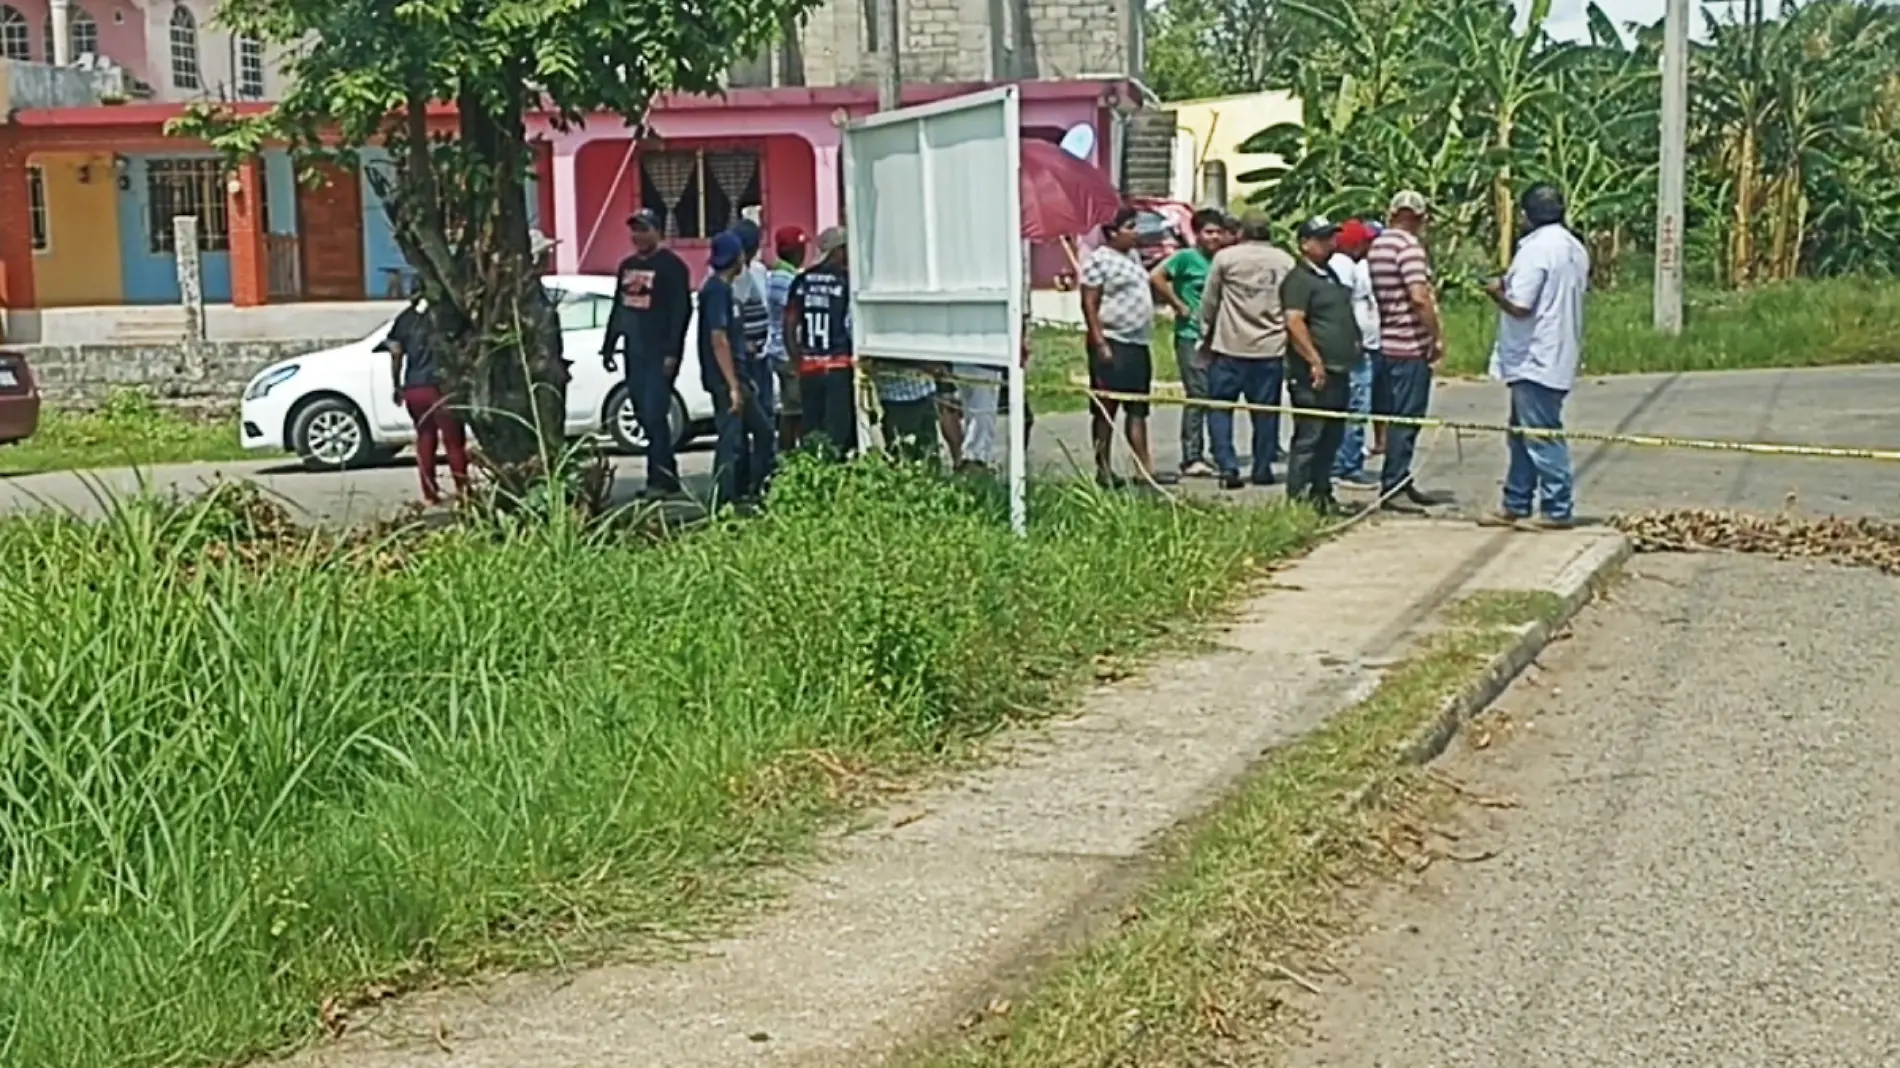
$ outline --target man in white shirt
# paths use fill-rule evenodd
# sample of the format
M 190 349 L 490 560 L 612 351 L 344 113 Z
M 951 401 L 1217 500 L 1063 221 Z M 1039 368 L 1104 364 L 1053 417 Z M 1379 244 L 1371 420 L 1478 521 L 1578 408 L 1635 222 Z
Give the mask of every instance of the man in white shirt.
M 1363 259 L 1377 231 L 1377 224 L 1368 224 L 1358 219 L 1349 219 L 1342 225 L 1337 238 L 1337 249 L 1328 264 L 1337 278 L 1352 290 L 1353 310 L 1365 350 L 1349 375 L 1349 410 L 1358 415 L 1368 415 L 1371 410 L 1373 368 L 1377 359 L 1380 322 L 1369 271 Z M 1376 488 L 1380 480 L 1366 469 L 1366 425 L 1357 421 L 1349 424 L 1337 455 L 1332 476 L 1335 483 L 1351 487 Z
M 1537 184 L 1524 193 L 1519 203 L 1526 229 L 1505 277 L 1491 283 L 1486 290 L 1501 311 L 1492 367 L 1510 391 L 1510 426 L 1560 432 L 1564 404 L 1574 384 L 1582 357 L 1584 303 L 1590 268 L 1588 251 L 1564 223 L 1565 204 L 1554 185 Z M 1573 477 L 1567 441 L 1561 437 L 1513 435 L 1508 436 L 1509 461 L 1500 510 L 1482 521 L 1485 525 L 1565 530 L 1574 524 Z M 1542 514 L 1533 520 L 1534 506 L 1540 504 Z

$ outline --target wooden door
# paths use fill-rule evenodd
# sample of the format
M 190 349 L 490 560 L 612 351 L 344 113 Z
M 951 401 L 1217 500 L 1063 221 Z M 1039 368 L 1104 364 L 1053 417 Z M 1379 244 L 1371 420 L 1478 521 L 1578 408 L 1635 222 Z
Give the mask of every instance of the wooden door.
M 322 181 L 315 185 L 299 183 L 298 210 L 303 290 L 307 300 L 362 300 L 366 296 L 363 241 L 363 210 L 360 180 L 355 172 L 329 166 L 321 168 Z

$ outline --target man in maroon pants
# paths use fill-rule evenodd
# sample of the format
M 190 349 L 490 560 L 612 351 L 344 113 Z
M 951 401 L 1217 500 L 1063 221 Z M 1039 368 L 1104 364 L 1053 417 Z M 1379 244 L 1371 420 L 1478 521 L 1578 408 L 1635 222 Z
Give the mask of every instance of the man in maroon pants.
M 451 475 L 459 494 L 465 494 L 469 486 L 468 459 L 464 426 L 442 390 L 439 365 L 430 348 L 425 304 L 419 297 L 399 315 L 378 349 L 389 353 L 396 402 L 408 411 L 416 428 L 415 454 L 423 497 L 428 504 L 440 504 L 442 497 L 436 473 L 436 451 L 438 439 L 446 452 Z

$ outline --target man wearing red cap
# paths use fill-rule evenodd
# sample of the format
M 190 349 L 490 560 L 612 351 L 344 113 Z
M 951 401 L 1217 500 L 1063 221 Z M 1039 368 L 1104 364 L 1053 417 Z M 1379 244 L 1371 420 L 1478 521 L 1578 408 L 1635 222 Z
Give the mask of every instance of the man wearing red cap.
M 766 353 L 777 375 L 778 429 L 780 451 L 788 451 L 795 447 L 799 438 L 801 410 L 797 371 L 790 363 L 784 335 L 784 315 L 792 283 L 803 268 L 809 241 L 804 229 L 794 225 L 778 227 L 773 236 L 773 247 L 776 255 L 767 277 L 767 304 L 770 323 Z
M 1378 348 L 1379 318 L 1368 270 L 1364 261 L 1368 248 L 1380 227 L 1355 218 L 1343 222 L 1337 236 L 1336 247 L 1329 264 L 1334 274 L 1351 289 L 1353 313 L 1365 349 L 1349 373 L 1349 411 L 1362 416 L 1370 414 L 1373 371 Z M 1369 488 L 1378 486 L 1378 480 L 1366 470 L 1365 423 L 1355 421 L 1349 424 L 1337 454 L 1333 471 L 1334 482 L 1342 485 Z

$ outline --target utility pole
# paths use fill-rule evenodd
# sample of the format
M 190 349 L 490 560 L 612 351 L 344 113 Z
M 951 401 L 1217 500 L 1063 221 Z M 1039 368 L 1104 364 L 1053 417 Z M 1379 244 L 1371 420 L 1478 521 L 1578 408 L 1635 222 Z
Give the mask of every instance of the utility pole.
M 1654 290 L 1654 329 L 1668 335 L 1680 335 L 1683 317 L 1683 244 L 1688 97 L 1688 0 L 1667 0 L 1661 76 L 1660 151 Z
M 880 53 L 879 78 L 879 109 L 883 111 L 894 110 L 901 105 L 901 77 L 899 41 L 899 0 L 861 0 L 877 5 L 877 46 Z

